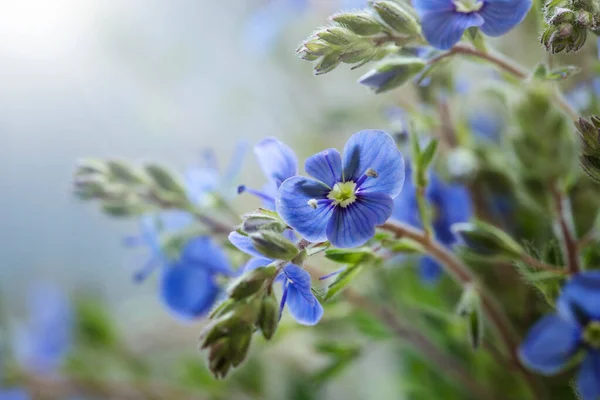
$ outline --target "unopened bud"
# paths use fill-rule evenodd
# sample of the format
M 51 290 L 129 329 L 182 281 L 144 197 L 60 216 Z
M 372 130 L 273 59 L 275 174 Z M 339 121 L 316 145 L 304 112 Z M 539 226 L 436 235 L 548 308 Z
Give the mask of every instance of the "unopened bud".
M 343 27 L 337 26 L 329 27 L 320 31 L 315 35 L 324 41 L 334 45 L 341 46 L 345 46 L 351 43 L 356 40 L 356 35 L 351 31 Z
M 470 250 L 479 255 L 488 256 L 494 256 L 508 259 L 510 260 L 519 258 L 523 251 L 520 245 L 515 242 L 511 237 L 501 230 L 491 225 L 478 221 L 471 223 L 459 223 L 452 225 L 452 230 Z
M 326 55 L 315 65 L 314 70 L 315 75 L 321 75 L 330 72 L 336 68 L 341 62 L 339 53 L 331 53 Z
M 154 164 L 150 164 L 145 166 L 145 170 L 148 175 L 152 180 L 157 187 L 162 190 L 168 193 L 175 194 L 180 194 L 185 195 L 185 190 L 180 182 L 167 170 L 161 166 Z
M 246 273 L 240 277 L 233 283 L 229 291 L 231 299 L 241 300 L 254 294 L 261 289 L 267 280 L 272 279 L 276 272 L 276 268 L 273 266 L 270 267 L 266 266 L 265 267 L 257 268 Z
M 256 249 L 262 254 L 270 259 L 283 260 L 292 260 L 298 253 L 298 249 L 292 242 L 285 238 L 282 234 L 270 231 L 262 231 L 249 235 Z
M 418 58 L 411 57 L 407 58 L 398 58 L 384 61 L 368 72 L 359 79 L 359 83 L 369 87 L 377 93 L 384 92 L 403 85 L 415 76 L 425 68 L 425 62 Z
M 382 28 L 381 24 L 371 15 L 369 13 L 361 12 L 347 12 L 338 14 L 331 17 L 332 20 L 344 26 L 356 34 L 363 36 L 369 36 L 381 32 Z
M 382 20 L 393 29 L 400 33 L 410 35 L 412 36 L 420 34 L 420 26 L 412 11 L 408 9 L 409 5 L 403 5 L 390 1 L 376 1 L 372 6 Z
M 273 336 L 277 328 L 279 320 L 279 305 L 277 301 L 273 295 L 267 295 L 262 299 L 260 312 L 258 320 L 258 326 L 266 340 L 270 340 Z
M 116 160 L 108 160 L 107 165 L 111 179 L 125 184 L 138 184 L 143 182 L 143 177 L 131 166 L 122 161 Z

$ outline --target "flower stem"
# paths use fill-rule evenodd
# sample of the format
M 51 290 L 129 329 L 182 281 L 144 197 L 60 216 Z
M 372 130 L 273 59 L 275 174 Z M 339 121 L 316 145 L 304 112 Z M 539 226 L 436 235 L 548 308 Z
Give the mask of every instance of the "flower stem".
M 529 78 L 529 71 L 500 53 L 488 51 L 484 52 L 468 45 L 458 44 L 446 52 L 439 55 L 429 60 L 429 65 L 433 65 L 455 55 L 463 55 L 472 56 L 486 61 L 491 63 L 519 80 L 523 81 Z M 551 98 L 560 109 L 573 120 L 578 120 L 579 114 L 568 103 L 564 97 L 559 91 L 555 91 Z
M 477 280 L 468 267 L 461 262 L 451 251 L 441 244 L 428 236 L 422 231 L 405 224 L 394 221 L 389 221 L 378 227 L 393 233 L 398 237 L 405 237 L 418 243 L 426 250 L 428 254 L 436 259 L 444 266 L 446 271 L 459 283 L 463 286 L 474 284 L 481 288 L 482 286 Z M 494 328 L 497 334 L 507 351 L 510 359 L 517 367 L 520 373 L 530 386 L 537 399 L 545 397 L 539 395 L 540 389 L 529 373 L 518 360 L 517 351 L 519 340 L 515 329 L 497 300 L 490 291 L 480 289 L 482 308 L 488 320 Z
M 550 189 L 554 203 L 557 224 L 563 252 L 566 258 L 568 270 L 570 274 L 577 274 L 580 270 L 578 248 L 578 244 L 574 232 L 572 221 L 573 220 L 571 207 L 569 200 L 565 195 L 562 190 L 559 189 L 556 183 L 552 184 Z
M 523 261 L 534 268 L 558 274 L 566 274 L 569 272 L 563 268 L 547 264 L 542 261 L 535 258 L 526 253 L 522 253 L 521 256 L 522 261 Z

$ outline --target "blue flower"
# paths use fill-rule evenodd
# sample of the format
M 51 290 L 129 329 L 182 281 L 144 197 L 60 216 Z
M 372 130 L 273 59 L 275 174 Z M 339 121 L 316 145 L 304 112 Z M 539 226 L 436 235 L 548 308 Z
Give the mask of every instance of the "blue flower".
M 283 182 L 287 179 L 298 174 L 298 160 L 293 150 L 288 146 L 282 142 L 274 138 L 267 138 L 258 143 L 254 148 L 254 152 L 261 168 L 268 180 L 262 191 L 251 189 L 243 185 L 238 188 L 238 193 L 247 192 L 260 198 L 263 202 L 264 207 L 271 210 L 275 210 L 275 197 L 278 189 Z
M 23 389 L 19 388 L 0 388 L 0 400 L 28 400 L 32 398 L 27 391 Z
M 314 325 L 318 323 L 323 314 L 323 308 L 311 291 L 311 279 L 309 273 L 297 265 L 291 264 L 287 264 L 275 280 L 283 284 L 283 291 L 280 307 L 281 313 L 286 304 L 293 318 L 299 323 L 305 325 Z M 260 267 L 267 266 L 275 261 L 267 258 L 256 250 L 250 238 L 242 235 L 236 232 L 232 232 L 229 236 L 230 242 L 241 251 L 252 256 L 244 268 L 244 273 Z
M 335 149 L 328 149 L 309 158 L 305 164 L 305 171 L 315 179 L 298 176 L 287 179 L 281 186 L 277 194 L 276 207 L 282 219 L 305 239 L 315 242 L 329 240 L 334 246 L 342 248 L 359 246 L 365 243 L 374 235 L 376 226 L 385 223 L 392 213 L 394 199 L 402 189 L 404 178 L 404 160 L 393 139 L 385 132 L 373 130 L 365 130 L 353 135 L 345 145 L 343 162 L 339 152 Z
M 420 17 L 424 35 L 428 42 L 433 46 L 440 49 L 448 49 L 458 43 L 466 30 L 471 27 L 479 27 L 484 34 L 491 36 L 501 36 L 523 21 L 532 5 L 532 0 L 415 0 L 413 4 Z
M 219 275 L 230 276 L 232 272 L 229 262 L 223 250 L 208 237 L 203 236 L 192 239 L 187 242 L 178 258 L 170 261 L 164 266 L 160 286 L 160 296 L 165 305 L 177 316 L 183 319 L 192 319 L 200 317 L 209 311 L 220 293 L 220 288 L 217 281 Z
M 434 208 L 433 229 L 437 240 L 450 248 L 457 240 L 451 230 L 451 226 L 456 223 L 468 221 L 472 214 L 471 200 L 468 190 L 463 186 L 455 184 L 445 184 L 435 173 L 431 173 L 425 195 L 428 202 Z M 416 189 L 413 183 L 410 165 L 407 162 L 405 186 L 400 196 L 396 198 L 392 218 L 409 224 L 417 228 L 422 228 L 422 222 L 420 218 L 417 201 Z M 428 257 L 422 257 L 420 261 L 420 274 L 423 281 L 430 284 L 437 282 L 443 269 L 434 258 Z
M 575 355 L 582 353 L 584 357 L 576 382 L 578 391 L 582 400 L 598 400 L 600 396 L 600 271 L 588 271 L 575 276 L 565 285 L 557 302 L 557 314 L 546 316 L 536 323 L 530 331 L 519 349 L 519 355 L 521 360 L 527 367 L 544 375 L 554 375 L 566 368 Z
M 28 318 L 26 322 L 17 328 L 16 336 L 14 341 L 15 347 L 15 355 L 20 364 L 26 369 L 36 374 L 55 374 L 67 354 L 71 350 L 72 344 L 73 315 L 70 302 L 60 290 L 52 286 L 39 284 L 32 287 L 28 296 L 27 303 Z

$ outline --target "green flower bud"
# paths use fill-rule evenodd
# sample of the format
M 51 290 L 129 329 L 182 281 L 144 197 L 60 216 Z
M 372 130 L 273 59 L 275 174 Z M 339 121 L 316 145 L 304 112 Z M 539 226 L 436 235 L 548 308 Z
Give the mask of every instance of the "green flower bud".
M 240 365 L 244 361 L 246 357 L 251 343 L 252 335 L 252 328 L 248 326 L 248 328 L 233 335 L 230 339 L 230 344 L 231 348 L 230 353 L 230 359 L 233 366 L 236 367 Z
M 331 53 L 324 56 L 314 67 L 315 75 L 321 75 L 329 72 L 335 69 L 339 65 L 341 61 L 339 57 L 339 53 Z
M 262 288 L 266 281 L 273 278 L 276 272 L 276 268 L 273 266 L 268 267 L 266 266 L 248 272 L 237 279 L 232 285 L 229 291 L 230 298 L 240 300 L 248 297 L 256 293 Z
M 108 168 L 111 179 L 121 182 L 125 184 L 138 184 L 144 181 L 143 177 L 131 166 L 122 161 L 114 160 L 110 160 L 106 163 Z
M 247 216 L 244 216 L 244 220 L 242 224 L 242 231 L 248 234 L 255 233 L 261 231 L 272 231 L 281 233 L 286 229 L 287 225 L 283 223 L 281 219 L 265 215 L 259 214 L 251 214 Z
M 351 31 L 343 27 L 337 26 L 329 27 L 316 33 L 316 36 L 328 43 L 339 46 L 343 46 L 347 45 L 351 43 L 357 39 L 356 35 Z
M 356 34 L 363 36 L 369 36 L 381 32 L 382 28 L 381 24 L 370 14 L 365 12 L 346 12 L 333 15 L 330 19 L 347 28 Z
M 340 53 L 339 57 L 340 61 L 345 63 L 352 64 L 358 63 L 368 59 L 372 59 L 377 51 L 370 43 L 362 41 L 358 41 L 343 49 Z
M 96 175 L 92 175 L 90 176 L 80 176 L 75 178 L 74 183 L 74 194 L 78 197 L 83 200 L 89 200 L 94 199 L 103 198 L 106 193 L 106 189 L 107 183 L 103 177 Z
M 580 158 L 580 163 L 582 168 L 587 175 L 593 180 L 598 183 L 600 183 L 600 157 L 581 155 Z
M 474 350 L 478 349 L 482 342 L 484 329 L 479 293 L 477 289 L 474 285 L 468 285 L 465 289 L 457 307 L 457 314 L 464 319 L 467 325 L 467 331 L 469 343 Z
M 88 177 L 92 175 L 104 175 L 108 174 L 108 169 L 105 162 L 99 160 L 91 159 L 84 159 L 79 161 L 74 175 L 77 177 Z
M 491 225 L 478 221 L 471 223 L 459 223 L 452 225 L 452 230 L 470 250 L 479 255 L 505 258 L 510 260 L 519 258 L 523 251 L 520 245 L 514 241 L 511 237 L 501 230 Z
M 273 295 L 268 295 L 262 298 L 260 312 L 258 320 L 258 326 L 262 332 L 265 339 L 270 340 L 273 336 L 277 328 L 279 320 L 279 305 L 276 299 Z
M 161 190 L 167 193 L 172 194 L 181 195 L 185 196 L 185 190 L 182 184 L 167 170 L 161 166 L 153 164 L 145 165 L 145 171 L 152 180 L 155 185 Z
M 582 145 L 581 147 L 584 154 L 590 156 L 595 156 L 600 157 L 600 116 L 593 116 L 588 120 L 581 117 L 575 123 Z
M 315 38 L 307 42 L 306 41 L 299 51 L 305 49 L 309 53 L 313 55 L 321 56 L 325 55 L 331 51 L 331 46 L 324 41 Z
M 262 254 L 271 259 L 282 260 L 286 260 L 288 261 L 292 259 L 298 254 L 298 250 L 295 244 L 290 241 L 280 234 L 272 231 L 261 231 L 250 235 L 250 237 L 256 249 Z
M 143 203 L 130 199 L 122 199 L 118 200 L 107 200 L 102 202 L 101 207 L 103 212 L 113 217 L 120 217 L 118 218 L 137 216 L 142 214 L 147 211 L 147 210 Z
M 377 1 L 371 5 L 381 19 L 390 27 L 400 33 L 413 36 L 420 35 L 421 30 L 420 25 L 412 12 L 408 9 L 408 5 L 403 5 L 390 1 Z

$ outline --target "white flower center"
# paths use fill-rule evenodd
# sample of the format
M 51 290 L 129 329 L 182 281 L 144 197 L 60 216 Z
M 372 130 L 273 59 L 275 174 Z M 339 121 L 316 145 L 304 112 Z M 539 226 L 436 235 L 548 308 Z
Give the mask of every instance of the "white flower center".
M 344 208 L 351 204 L 356 200 L 356 196 L 355 192 L 356 188 L 356 183 L 352 181 L 347 181 L 349 182 L 336 183 L 332 190 L 331 190 L 327 196 L 331 200 L 333 200 L 334 205 L 338 205 Z
M 482 0 L 454 0 L 453 2 L 456 8 L 456 12 L 467 13 L 476 12 L 482 9 L 484 4 Z

